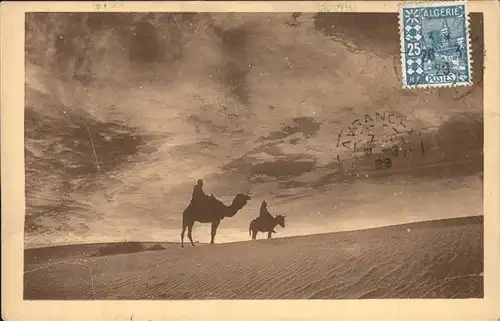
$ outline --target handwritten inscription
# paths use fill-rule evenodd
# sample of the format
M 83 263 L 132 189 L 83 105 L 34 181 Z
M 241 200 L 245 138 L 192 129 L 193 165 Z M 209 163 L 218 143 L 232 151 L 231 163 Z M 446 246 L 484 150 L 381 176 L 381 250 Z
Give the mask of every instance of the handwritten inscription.
M 345 2 L 347 3 L 342 3 L 334 4 L 327 2 L 321 2 L 319 5 L 319 12 L 352 12 L 354 7 L 352 4 Z
M 95 11 L 96 10 L 102 10 L 118 8 L 122 6 L 122 3 L 110 2 L 103 2 L 99 3 L 93 3 L 92 5 Z

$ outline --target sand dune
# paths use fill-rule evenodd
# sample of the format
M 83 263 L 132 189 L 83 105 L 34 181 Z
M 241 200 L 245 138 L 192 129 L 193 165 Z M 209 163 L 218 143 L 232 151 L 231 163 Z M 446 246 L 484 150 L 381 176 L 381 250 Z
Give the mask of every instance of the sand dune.
M 365 230 L 265 240 L 250 241 L 180 248 L 179 244 L 163 244 L 163 250 L 101 256 L 82 255 L 90 252 L 70 250 L 65 258 L 60 247 L 52 256 L 50 249 L 33 249 L 25 251 L 24 299 L 150 299 L 357 299 L 382 298 L 483 298 L 483 217 L 479 216 L 416 223 Z

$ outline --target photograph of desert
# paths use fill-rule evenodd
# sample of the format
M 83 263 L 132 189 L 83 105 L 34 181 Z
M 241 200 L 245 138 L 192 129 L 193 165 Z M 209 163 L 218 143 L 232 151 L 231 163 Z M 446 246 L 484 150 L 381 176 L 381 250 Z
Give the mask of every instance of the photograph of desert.
M 397 13 L 340 13 L 94 12 L 65 13 L 35 12 L 25 15 L 25 149 L 24 300 L 162 300 L 379 299 L 484 298 L 483 207 L 483 15 L 470 13 L 470 40 L 473 86 L 413 89 L 402 88 L 399 22 Z

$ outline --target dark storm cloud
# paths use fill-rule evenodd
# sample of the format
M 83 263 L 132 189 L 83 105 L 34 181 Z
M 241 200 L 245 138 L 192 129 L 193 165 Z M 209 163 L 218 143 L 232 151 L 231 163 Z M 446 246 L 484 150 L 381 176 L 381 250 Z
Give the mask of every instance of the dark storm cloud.
M 397 13 L 365 13 L 361 14 L 355 13 L 318 13 L 315 17 L 314 23 L 316 30 L 322 31 L 328 35 L 333 36 L 350 41 L 361 50 L 368 51 L 374 51 L 380 54 L 387 55 L 397 54 L 400 50 L 399 45 L 399 22 Z
M 316 163 L 315 159 L 307 156 L 301 157 L 290 156 L 284 155 L 281 149 L 278 145 L 285 138 L 297 133 L 302 133 L 305 140 L 314 136 L 320 128 L 320 124 L 313 117 L 297 117 L 292 120 L 292 123 L 284 126 L 279 130 L 272 132 L 268 135 L 259 139 L 258 142 L 268 142 L 251 150 L 244 156 L 234 160 L 225 166 L 223 170 L 228 170 L 237 171 L 246 175 L 250 180 L 254 180 L 263 175 L 279 179 L 291 178 L 311 171 L 314 167 Z M 263 153 L 277 158 L 273 161 L 261 161 L 255 155 Z
M 389 177 L 394 178 L 398 176 L 403 177 L 426 178 L 436 179 L 443 178 L 458 178 L 481 173 L 483 169 L 483 120 L 481 115 L 476 113 L 462 113 L 452 117 L 432 133 L 414 131 L 409 134 L 395 137 L 393 144 L 379 152 L 358 157 L 349 157 L 339 161 L 332 156 L 332 162 L 325 166 L 319 165 L 314 158 L 295 157 L 283 155 L 281 149 L 277 146 L 281 139 L 295 132 L 301 132 L 298 128 L 291 126 L 286 126 L 282 132 L 275 131 L 264 140 L 272 141 L 253 150 L 245 156 L 235 160 L 226 166 L 223 170 L 231 170 L 245 175 L 255 183 L 268 179 L 276 180 L 282 188 L 311 188 L 320 190 L 331 184 L 353 184 L 357 181 L 366 179 L 384 181 Z M 391 158 L 391 167 L 386 169 L 377 169 L 375 164 L 377 159 Z M 277 159 L 273 161 L 263 161 L 253 156 L 261 151 Z M 317 178 L 310 181 L 300 181 L 299 176 L 307 173 L 318 174 Z M 310 125 L 309 129 L 314 128 L 314 119 L 303 122 Z
M 325 184 L 365 179 L 366 175 L 371 179 L 383 179 L 389 176 L 393 178 L 399 176 L 405 176 L 417 178 L 458 178 L 481 173 L 483 169 L 483 135 L 484 125 L 482 115 L 475 113 L 463 113 L 453 116 L 439 127 L 437 131 L 428 133 L 420 132 L 413 132 L 396 139 L 394 144 L 378 153 L 339 161 L 333 161 L 321 169 L 330 169 L 336 171 L 309 185 L 318 187 Z M 376 169 L 375 160 L 385 158 L 391 159 L 391 167 Z
M 253 165 L 250 169 L 249 175 L 252 177 L 259 175 L 265 175 L 279 179 L 297 176 L 304 173 L 310 172 L 314 167 L 315 161 L 308 161 L 288 159 L 282 159 L 272 162 L 264 162 Z
M 220 27 L 214 26 L 213 31 L 221 40 L 222 51 L 225 57 L 224 63 L 221 67 L 221 74 L 218 76 L 221 82 L 228 87 L 230 94 L 240 102 L 247 105 L 250 104 L 250 98 L 251 100 L 248 84 L 247 75 L 250 70 L 250 68 L 247 51 L 248 39 L 248 31 L 243 26 L 232 28 L 225 30 Z
M 91 117 L 83 115 L 61 117 L 57 119 L 51 119 L 36 111 L 40 109 L 27 104 L 25 111 L 25 154 L 27 209 L 25 225 L 27 231 L 40 231 L 42 227 L 37 218 L 50 219 L 57 223 L 59 228 L 68 229 L 72 228 L 67 222 L 71 216 L 89 210 L 88 205 L 82 204 L 65 196 L 74 191 L 91 192 L 102 187 L 107 179 L 105 175 L 134 160 L 128 158 L 136 156 L 148 137 L 136 134 L 134 128 L 114 123 L 100 122 Z M 33 203 L 29 201 L 47 187 L 55 189 L 56 196 L 52 196 L 53 200 L 45 199 L 44 204 Z M 36 102 L 40 104 L 47 104 L 51 101 L 42 94 L 33 92 L 30 88 L 26 88 L 27 92 L 32 98 L 37 97 Z M 53 101 L 50 108 L 59 108 L 63 115 L 63 108 Z M 37 145 L 36 154 L 26 146 Z M 41 139 L 45 142 L 42 146 L 35 143 Z
M 479 175 L 483 170 L 483 130 L 484 126 L 482 116 L 476 113 L 463 113 L 452 117 L 435 131 L 430 133 L 416 132 L 398 138 L 392 146 L 384 149 L 380 152 L 355 158 L 345 159 L 340 162 L 332 157 L 332 162 L 325 166 L 318 165 L 313 159 L 305 160 L 298 158 L 286 157 L 273 161 L 260 162 L 256 159 L 248 155 L 231 163 L 228 167 L 244 173 L 254 182 L 265 181 L 261 175 L 279 183 L 280 188 L 312 188 L 316 190 L 322 190 L 333 184 L 343 184 L 346 188 L 358 181 L 367 180 L 383 182 L 390 178 L 402 177 L 425 178 L 429 179 L 450 178 L 458 179 L 471 175 Z M 390 158 L 393 166 L 387 169 L 375 169 L 375 160 L 386 157 Z M 299 181 L 299 176 L 306 173 L 317 173 L 319 178 L 309 181 Z M 262 146 L 258 149 L 272 155 L 269 149 Z M 278 134 L 275 139 L 282 138 Z M 275 146 L 271 143 L 268 147 Z
M 282 139 L 292 135 L 296 133 L 302 133 L 305 138 L 309 138 L 315 135 L 320 128 L 320 123 L 312 117 L 299 117 L 293 119 L 293 123 L 288 125 L 284 126 L 281 130 L 272 132 L 267 136 L 263 137 L 258 141 L 272 141 Z
M 116 169 L 122 164 L 128 161 L 129 156 L 137 154 L 140 147 L 144 142 L 145 137 L 134 133 L 132 128 L 125 128 L 121 124 L 101 122 L 91 119 L 74 120 L 70 123 L 62 121 L 58 122 L 45 123 L 42 116 L 30 109 L 26 109 L 25 116 L 26 135 L 27 139 L 36 139 L 44 135 L 53 139 L 45 153 L 50 154 L 53 160 L 59 163 L 60 167 L 68 177 L 84 177 L 101 172 L 106 172 Z
M 26 13 L 26 43 L 25 50 L 27 60 L 39 65 L 45 65 L 42 53 L 48 49 L 54 49 L 54 56 L 50 63 L 49 70 L 56 74 L 71 71 L 71 79 L 78 81 L 86 87 L 95 81 L 96 69 L 101 66 L 93 65 L 110 51 L 114 50 L 115 58 L 127 60 L 137 72 L 148 72 L 155 71 L 159 66 L 154 64 L 160 62 L 165 67 L 181 59 L 186 35 L 190 35 L 194 30 L 196 13 L 178 13 L 174 14 L 170 13 L 112 13 L 96 12 L 92 13 Z M 104 32 L 112 31 L 114 41 L 112 49 L 105 45 L 99 44 Z M 116 52 L 120 52 L 121 57 L 116 57 Z M 116 74 L 123 71 L 116 70 Z
M 140 21 L 133 24 L 129 37 L 130 37 L 129 42 L 130 46 L 129 51 L 129 61 L 150 63 L 162 60 L 160 59 L 165 53 L 165 46 L 160 43 L 159 38 L 158 31 L 154 26 L 154 25 L 147 21 Z
M 343 39 L 348 40 L 354 44 L 360 50 L 375 52 L 382 55 L 392 55 L 400 53 L 399 30 L 399 19 L 397 13 L 318 13 L 315 17 L 314 23 L 316 30 L 321 31 L 330 36 L 335 36 L 335 39 Z M 482 13 L 470 13 L 470 35 L 475 61 L 482 56 L 483 40 L 483 18 Z
M 354 45 L 353 52 L 361 51 L 370 52 L 383 56 L 392 56 L 399 58 L 400 53 L 399 22 L 397 13 L 318 13 L 315 17 L 314 23 L 316 30 L 320 31 L 349 46 L 348 41 Z M 470 13 L 469 36 L 470 34 L 472 52 L 471 54 L 474 83 L 481 83 L 483 78 L 482 67 L 483 69 L 484 52 L 483 13 Z M 445 88 L 435 88 L 429 90 L 436 90 L 440 92 L 451 92 Z
M 294 177 L 309 172 L 314 168 L 316 161 L 312 158 L 288 156 L 284 155 L 281 152 L 280 158 L 274 161 L 260 161 L 248 154 L 231 162 L 223 167 L 223 170 L 228 171 L 234 171 L 247 177 L 250 181 L 258 180 L 258 177 L 262 175 L 278 179 L 282 179 Z

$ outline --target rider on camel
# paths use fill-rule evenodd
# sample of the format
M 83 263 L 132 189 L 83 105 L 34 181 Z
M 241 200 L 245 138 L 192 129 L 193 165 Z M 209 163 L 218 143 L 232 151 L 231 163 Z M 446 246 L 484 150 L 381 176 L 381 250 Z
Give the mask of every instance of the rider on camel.
M 202 207 L 204 202 L 208 200 L 209 197 L 204 193 L 203 188 L 203 181 L 202 179 L 198 179 L 197 183 L 194 187 L 193 189 L 192 198 L 191 202 L 196 206 L 198 206 Z
M 192 198 L 193 201 L 200 201 L 206 197 L 206 195 L 203 190 L 203 180 L 201 179 L 199 179 L 193 189 Z

